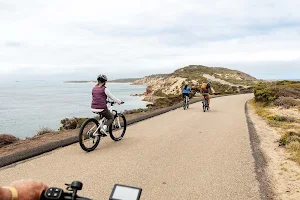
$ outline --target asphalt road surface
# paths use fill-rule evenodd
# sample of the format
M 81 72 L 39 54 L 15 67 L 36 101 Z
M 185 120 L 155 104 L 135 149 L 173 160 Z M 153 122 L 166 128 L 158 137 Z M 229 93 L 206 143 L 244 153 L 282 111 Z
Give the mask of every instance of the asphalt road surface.
M 77 143 L 11 166 L 0 169 L 0 185 L 8 185 L 11 181 L 25 178 L 38 179 L 50 186 L 56 186 L 64 188 L 64 183 L 69 183 L 75 180 L 81 180 L 84 185 L 80 195 L 97 199 L 108 199 L 115 183 L 139 187 L 143 188 L 142 199 L 152 200 L 161 199 L 165 200 L 184 199 L 260 199 L 259 190 L 259 184 L 256 179 L 254 159 L 252 155 L 244 107 L 246 101 L 253 97 L 250 93 L 245 95 L 230 96 L 212 99 L 210 112 L 203 113 L 201 103 L 192 104 L 188 110 L 179 109 L 141 122 L 128 127 L 125 137 L 122 141 L 114 142 L 108 137 L 103 139 L 97 149 L 89 153 L 84 152 Z

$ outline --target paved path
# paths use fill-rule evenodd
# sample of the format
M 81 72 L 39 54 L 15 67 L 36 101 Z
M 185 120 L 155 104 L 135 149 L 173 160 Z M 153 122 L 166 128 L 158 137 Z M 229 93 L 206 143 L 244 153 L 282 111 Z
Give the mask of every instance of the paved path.
M 73 180 L 81 180 L 84 184 L 83 191 L 79 193 L 96 199 L 108 199 L 113 186 L 116 183 L 135 186 L 143 188 L 142 199 L 154 200 L 159 199 L 167 200 L 182 199 L 260 199 L 258 182 L 255 177 L 254 160 L 252 156 L 244 108 L 245 102 L 253 96 L 249 94 L 212 99 L 212 108 L 210 112 L 203 113 L 200 103 L 194 104 L 187 110 L 179 109 L 139 123 L 129 127 L 125 139 L 116 143 L 106 137 L 94 152 L 86 153 L 81 150 L 79 144 L 69 146 L 18 164 L 14 166 L 0 169 L 0 185 L 4 185 L 16 179 L 26 178 L 41 179 L 49 185 L 62 187 Z

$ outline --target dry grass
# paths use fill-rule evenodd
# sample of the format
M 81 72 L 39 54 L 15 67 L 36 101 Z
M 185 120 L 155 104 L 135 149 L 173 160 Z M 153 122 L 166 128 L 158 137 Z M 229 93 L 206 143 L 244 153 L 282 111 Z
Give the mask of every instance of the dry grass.
M 43 135 L 49 133 L 53 133 L 57 132 L 49 128 L 42 128 L 36 135 L 38 136 Z
M 8 145 L 13 143 L 19 140 L 20 139 L 14 136 L 9 134 L 0 134 L 0 148 L 6 145 Z
M 287 108 L 294 107 L 299 107 L 300 110 L 300 101 L 291 97 L 280 97 L 274 101 L 274 103 L 276 106 L 280 106 L 289 109 Z
M 279 145 L 285 147 L 287 150 L 291 155 L 291 159 L 299 164 L 300 164 L 300 128 L 299 123 L 300 119 L 297 117 L 289 115 L 293 112 L 280 112 L 278 111 L 276 115 L 275 113 L 274 115 L 274 110 L 275 106 L 271 104 L 267 105 L 263 102 L 257 102 L 253 100 L 252 99 L 251 104 L 254 108 L 257 114 L 265 120 L 272 127 L 276 128 L 281 135 L 281 137 L 278 141 Z M 287 109 L 283 108 L 282 107 L 283 111 L 292 111 Z M 283 114 L 278 114 L 279 113 L 285 113 Z M 285 105 L 287 105 L 286 102 Z

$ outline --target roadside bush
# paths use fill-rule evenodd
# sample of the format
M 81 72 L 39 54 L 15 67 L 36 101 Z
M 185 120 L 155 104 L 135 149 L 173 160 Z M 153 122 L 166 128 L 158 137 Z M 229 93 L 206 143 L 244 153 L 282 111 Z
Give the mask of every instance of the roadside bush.
M 290 131 L 286 133 L 279 139 L 279 145 L 281 146 L 285 146 L 291 143 L 292 142 L 300 142 L 300 133 L 292 132 L 294 131 Z
M 68 130 L 73 129 L 80 128 L 83 123 L 87 118 L 79 118 L 73 117 L 75 118 L 66 118 L 62 120 L 61 121 L 62 127 L 61 125 L 60 130 Z
M 289 81 L 281 81 L 277 82 L 261 82 L 256 84 L 255 87 L 254 91 L 255 99 L 257 102 L 263 102 L 266 104 L 268 104 L 274 101 L 280 97 L 290 97 L 296 99 L 300 99 L 300 84 L 299 82 Z
M 153 107 L 160 107 L 171 106 L 176 104 L 182 101 L 182 97 L 181 95 L 179 96 L 175 96 L 171 97 L 163 98 L 158 99 L 154 102 Z
M 298 152 L 300 152 L 300 142 L 298 141 L 294 141 L 290 142 L 287 148 L 290 150 Z
M 37 133 L 38 137 L 39 135 L 43 135 L 47 133 L 55 132 L 55 131 L 49 128 L 43 128 Z
M 244 94 L 247 93 L 253 93 L 254 91 L 253 87 L 248 87 L 250 88 L 244 88 L 240 89 L 240 93 Z
M 136 113 L 147 112 L 151 110 L 150 108 L 144 108 L 146 109 L 141 108 L 140 109 L 136 109 L 128 110 L 124 111 L 124 114 L 132 114 Z
M 163 93 L 161 89 L 157 90 L 152 94 L 155 96 L 161 97 L 165 97 L 168 96 L 164 93 Z
M 285 108 L 288 108 L 296 106 L 300 106 L 300 101 L 297 100 L 291 97 L 281 97 L 277 98 L 274 102 L 274 105 L 279 106 L 281 106 Z
M 271 115 L 273 116 L 268 116 L 268 119 L 271 120 L 282 122 L 295 122 L 296 120 L 294 118 L 286 116 L 276 115 Z
M 263 89 L 255 89 L 254 91 L 255 101 L 258 102 L 263 102 L 267 104 L 271 103 L 273 101 L 278 98 L 277 90 L 276 92 L 274 89 L 270 88 L 265 88 Z
M 3 146 L 11 144 L 19 140 L 20 139 L 12 135 L 8 134 L 0 134 L 0 148 L 4 147 Z

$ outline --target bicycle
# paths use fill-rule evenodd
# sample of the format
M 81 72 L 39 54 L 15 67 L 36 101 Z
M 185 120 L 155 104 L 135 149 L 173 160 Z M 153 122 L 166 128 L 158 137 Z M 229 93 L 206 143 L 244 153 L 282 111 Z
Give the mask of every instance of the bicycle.
M 209 106 L 208 102 L 207 95 L 203 95 L 203 99 L 204 98 L 202 102 L 203 106 L 203 110 L 204 112 L 209 111 Z
M 95 113 L 100 115 L 100 118 L 98 122 L 96 118 L 90 118 L 85 121 L 82 125 L 80 129 L 79 136 L 79 143 L 82 149 L 85 151 L 89 152 L 94 150 L 99 144 L 101 138 L 108 136 L 105 134 L 101 134 L 100 130 L 103 126 L 107 120 L 101 114 L 101 112 L 97 112 L 93 111 Z M 111 102 L 109 101 L 106 103 L 110 103 L 109 111 L 113 114 L 114 118 L 114 120 L 112 124 L 108 129 L 109 134 L 112 140 L 116 141 L 120 141 L 124 137 L 126 130 L 127 124 L 125 116 L 121 113 L 118 113 L 115 109 L 114 111 L 114 106 L 115 102 Z M 91 142 L 91 146 L 89 148 L 89 142 Z M 87 132 L 84 131 L 87 130 Z
M 183 103 L 183 107 L 185 111 L 188 107 L 189 109 L 189 97 L 185 95 L 184 98 Z

